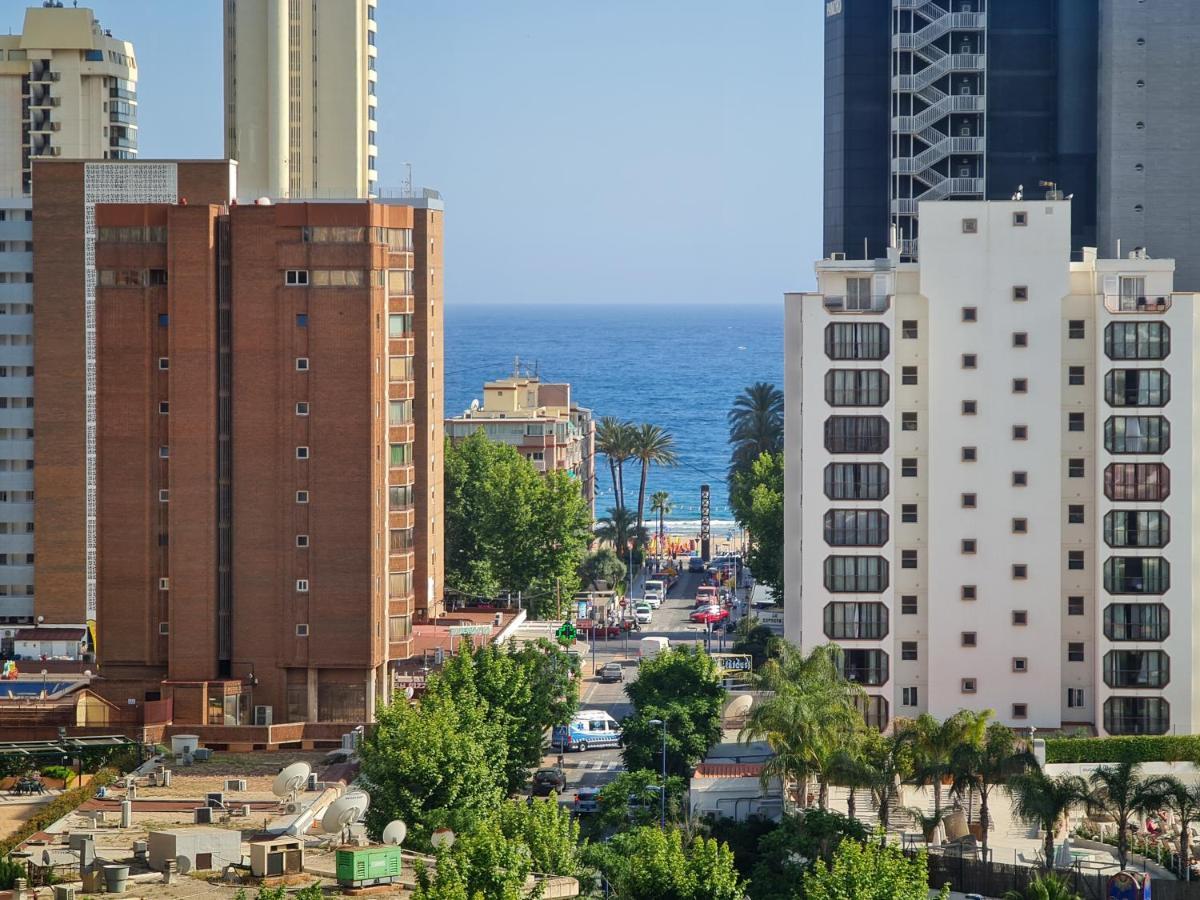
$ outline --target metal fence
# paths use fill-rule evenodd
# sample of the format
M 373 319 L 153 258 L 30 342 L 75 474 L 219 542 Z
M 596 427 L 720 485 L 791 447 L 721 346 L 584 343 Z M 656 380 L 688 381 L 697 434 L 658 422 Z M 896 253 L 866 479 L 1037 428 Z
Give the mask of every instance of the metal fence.
M 1003 897 L 1007 891 L 1023 892 L 1033 880 L 1043 873 L 1044 869 L 1001 863 L 990 863 L 964 858 L 930 855 L 928 859 L 929 887 L 936 889 L 948 884 L 952 891 L 981 894 L 992 897 Z M 1096 872 L 1076 867 L 1055 872 L 1072 890 L 1086 900 L 1105 900 L 1107 896 L 1107 881 L 1114 871 Z M 1155 879 L 1153 883 L 1154 900 L 1200 900 L 1200 881 L 1186 882 Z

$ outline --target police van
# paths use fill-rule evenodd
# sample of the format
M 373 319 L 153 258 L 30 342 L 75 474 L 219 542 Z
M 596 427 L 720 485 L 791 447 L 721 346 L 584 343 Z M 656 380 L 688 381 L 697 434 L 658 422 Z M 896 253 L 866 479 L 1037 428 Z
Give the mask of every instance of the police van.
M 576 713 L 569 725 L 555 726 L 552 733 L 551 744 L 554 749 L 564 751 L 576 750 L 584 751 L 590 748 L 617 747 L 621 745 L 622 733 L 618 723 L 606 712 L 599 710 L 584 710 Z

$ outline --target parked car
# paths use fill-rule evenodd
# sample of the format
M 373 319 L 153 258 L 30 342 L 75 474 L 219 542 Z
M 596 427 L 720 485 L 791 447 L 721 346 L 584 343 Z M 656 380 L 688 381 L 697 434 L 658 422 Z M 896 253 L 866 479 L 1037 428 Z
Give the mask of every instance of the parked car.
M 599 789 L 594 787 L 581 787 L 576 792 L 573 808 L 574 813 L 593 813 L 598 811 L 598 801 Z
M 645 581 L 643 587 L 643 592 L 646 602 L 650 603 L 656 608 L 665 601 L 666 593 L 666 587 L 664 581 L 655 579 Z
M 540 797 L 548 796 L 552 793 L 562 793 L 566 785 L 566 778 L 562 769 L 556 766 L 538 769 L 534 774 L 532 780 L 532 795 Z
M 711 624 L 721 622 L 729 617 L 729 611 L 719 606 L 709 606 L 695 610 L 690 617 L 691 621 L 699 623 Z
M 703 572 L 707 569 L 705 563 L 700 556 L 693 556 L 688 558 L 688 571 L 694 573 Z
M 623 682 L 624 678 L 622 664 L 613 662 L 604 665 L 597 674 L 600 681 L 606 683 L 619 682 Z
M 649 604 L 643 603 L 637 603 L 634 608 L 634 615 L 635 619 L 638 624 L 650 624 L 652 617 L 652 610 Z

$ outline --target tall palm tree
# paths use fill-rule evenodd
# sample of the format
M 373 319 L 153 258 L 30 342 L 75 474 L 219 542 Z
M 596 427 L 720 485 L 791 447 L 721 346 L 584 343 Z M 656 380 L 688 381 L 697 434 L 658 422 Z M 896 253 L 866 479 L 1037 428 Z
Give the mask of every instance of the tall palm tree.
M 631 456 L 634 425 L 611 416 L 604 416 L 596 425 L 596 449 L 605 455 L 608 461 L 612 480 L 616 507 L 621 509 L 625 508 L 623 477 L 623 465 Z
M 975 711 L 960 710 L 941 722 L 927 713 L 898 727 L 912 730 L 912 735 L 915 765 L 911 782 L 920 786 L 932 786 L 934 797 L 934 816 L 940 818 L 942 807 L 942 781 L 953 777 L 952 758 L 956 750 L 963 745 L 979 746 L 982 742 L 992 710 Z
M 783 449 L 784 433 L 784 392 L 771 383 L 759 382 L 746 388 L 735 399 L 727 417 L 731 455 L 730 475 L 748 469 L 749 465 L 764 452 L 778 452 Z
M 623 557 L 631 539 L 636 539 L 634 529 L 633 517 L 629 510 L 622 507 L 613 507 L 608 510 L 608 515 L 598 520 L 596 525 L 595 532 L 596 537 L 611 544 L 619 556 Z
M 1039 768 L 1012 777 L 1005 786 L 1013 800 L 1013 810 L 1017 817 L 1032 824 L 1036 824 L 1044 833 L 1044 864 L 1047 871 L 1053 867 L 1055 833 L 1060 822 L 1074 809 L 1088 803 L 1089 791 L 1087 782 L 1081 776 L 1065 774 L 1052 778 Z
M 1091 793 L 1088 799 L 1089 810 L 1106 812 L 1113 817 L 1117 825 L 1117 845 L 1120 868 L 1124 869 L 1127 861 L 1129 836 L 1127 826 L 1130 816 L 1157 808 L 1152 781 L 1142 777 L 1140 764 L 1128 760 L 1111 766 L 1103 766 L 1096 769 L 1090 777 Z
M 674 466 L 678 464 L 678 456 L 674 448 L 674 437 L 659 425 L 643 424 L 632 431 L 631 457 L 640 461 L 641 469 L 637 508 L 637 527 L 640 534 L 643 527 L 646 492 L 649 471 L 652 464 L 663 466 Z
M 984 861 L 988 861 L 989 798 L 993 789 L 1006 783 L 1015 776 L 1037 766 L 1036 756 L 1022 745 L 1018 745 L 1012 730 L 997 721 L 987 727 L 982 743 L 976 744 L 965 743 L 956 748 L 951 757 L 951 770 L 953 774 L 953 790 L 960 795 L 968 790 L 974 790 L 980 795 L 980 817 L 982 856 Z
M 1200 785 L 1186 783 L 1174 776 L 1164 776 L 1151 780 L 1147 786 L 1147 792 L 1153 797 L 1154 805 L 1160 808 L 1165 807 L 1173 813 L 1179 829 L 1179 842 L 1181 866 L 1181 876 L 1190 881 L 1190 824 L 1200 820 Z
M 1067 881 L 1054 874 L 1048 873 L 1031 881 L 1025 892 L 1010 890 L 1004 896 L 1004 900 L 1084 900 L 1081 896 L 1069 887 Z
M 670 514 L 673 508 L 669 493 L 665 491 L 656 491 L 651 497 L 651 513 L 657 513 L 658 519 L 658 545 L 660 555 L 665 542 L 665 516 Z

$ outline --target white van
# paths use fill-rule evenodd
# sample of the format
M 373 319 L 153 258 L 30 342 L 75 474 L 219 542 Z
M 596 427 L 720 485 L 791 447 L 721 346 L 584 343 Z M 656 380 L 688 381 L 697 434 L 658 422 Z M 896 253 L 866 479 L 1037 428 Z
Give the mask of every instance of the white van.
M 639 649 L 639 659 L 643 660 L 652 658 L 670 649 L 670 642 L 667 637 L 657 636 L 642 638 Z
M 552 748 L 563 751 L 585 751 L 590 747 L 620 747 L 622 734 L 619 724 L 607 712 L 600 710 L 582 710 L 577 712 L 568 725 L 555 726 L 552 732 Z

